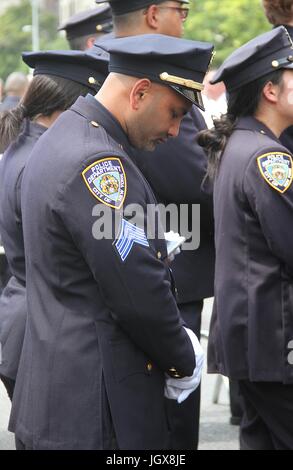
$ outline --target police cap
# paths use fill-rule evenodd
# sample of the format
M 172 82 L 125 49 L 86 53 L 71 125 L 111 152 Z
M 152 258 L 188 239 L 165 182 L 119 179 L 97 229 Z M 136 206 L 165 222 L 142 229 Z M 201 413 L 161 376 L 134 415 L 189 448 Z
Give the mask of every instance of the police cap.
M 121 15 L 142 9 L 151 5 L 161 3 L 167 0 L 109 0 L 112 10 L 114 15 Z M 189 0 L 174 0 L 183 8 L 189 8 Z M 103 0 L 95 0 L 98 4 L 103 2 Z
M 273 30 L 258 36 L 235 51 L 227 58 L 217 71 L 211 82 L 213 84 L 223 81 L 228 91 L 236 90 L 244 85 L 270 73 L 275 70 L 282 69 L 293 68 L 293 44 L 290 35 L 284 26 L 280 26 Z
M 201 92 L 203 88 L 203 80 L 211 61 L 213 53 L 213 45 L 209 43 L 188 40 L 157 34 L 143 35 L 112 39 L 99 44 L 100 47 L 108 51 L 110 55 L 109 71 L 137 77 L 138 78 L 148 78 L 152 81 L 160 84 L 169 86 L 202 109 L 203 107 Z
M 109 3 L 103 3 L 96 8 L 84 11 L 72 16 L 63 24 L 57 30 L 65 30 L 68 41 L 69 40 L 88 35 L 92 34 L 96 34 L 101 32 L 108 33 L 112 31 L 113 27 L 111 9 Z
M 50 75 L 65 78 L 76 82 L 86 86 L 95 91 L 98 90 L 106 78 L 108 74 L 109 54 L 97 46 L 85 52 L 72 50 L 70 51 L 51 51 L 29 52 L 22 52 L 23 61 L 30 67 L 34 69 L 34 75 Z

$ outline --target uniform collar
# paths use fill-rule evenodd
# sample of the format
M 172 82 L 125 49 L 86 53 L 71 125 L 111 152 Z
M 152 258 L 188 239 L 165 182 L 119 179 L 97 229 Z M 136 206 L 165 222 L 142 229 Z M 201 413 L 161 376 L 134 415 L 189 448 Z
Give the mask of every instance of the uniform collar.
M 91 95 L 87 95 L 86 97 L 79 97 L 75 104 L 70 108 L 84 117 L 89 121 L 95 122 L 102 126 L 106 131 L 118 144 L 122 146 L 127 153 L 131 153 L 131 147 L 127 136 L 122 127 L 116 118 L 99 102 Z
M 24 123 L 23 132 L 26 135 L 38 138 L 47 130 L 47 128 L 41 125 L 31 121 L 27 118 L 26 118 Z
M 281 143 L 280 142 L 276 135 L 265 125 L 261 122 L 255 118 L 251 116 L 246 116 L 248 117 L 241 117 L 237 120 L 236 124 L 235 129 L 242 130 L 248 130 L 260 133 L 260 134 L 265 135 L 279 143 Z

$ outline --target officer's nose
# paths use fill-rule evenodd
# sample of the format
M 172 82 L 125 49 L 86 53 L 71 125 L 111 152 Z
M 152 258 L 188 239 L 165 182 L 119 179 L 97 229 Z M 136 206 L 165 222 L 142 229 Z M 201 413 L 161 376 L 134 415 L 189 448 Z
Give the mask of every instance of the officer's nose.
M 177 137 L 179 133 L 180 128 L 181 120 L 179 120 L 175 122 L 177 123 L 172 124 L 172 125 L 169 129 L 169 133 L 168 131 L 169 137 Z

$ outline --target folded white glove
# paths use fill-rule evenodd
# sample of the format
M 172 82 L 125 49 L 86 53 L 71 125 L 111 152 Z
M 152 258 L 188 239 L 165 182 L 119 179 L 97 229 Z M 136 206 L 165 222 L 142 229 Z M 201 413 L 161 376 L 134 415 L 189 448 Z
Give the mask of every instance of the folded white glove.
M 201 375 L 204 362 L 204 353 L 202 348 L 196 336 L 192 330 L 185 328 L 186 331 L 192 343 L 195 355 L 196 365 L 192 376 L 177 379 L 171 377 L 166 374 L 165 390 L 164 391 L 165 397 L 177 400 L 178 403 L 182 403 L 198 386 L 201 380 Z

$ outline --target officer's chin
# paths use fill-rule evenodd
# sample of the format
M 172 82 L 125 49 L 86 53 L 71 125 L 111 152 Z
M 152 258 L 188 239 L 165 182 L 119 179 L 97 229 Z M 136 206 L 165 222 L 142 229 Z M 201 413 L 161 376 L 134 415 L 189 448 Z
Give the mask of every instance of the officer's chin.
M 145 142 L 142 146 L 141 144 L 140 150 L 148 151 L 150 152 L 154 151 L 158 144 L 158 142 L 156 141 L 150 141 L 146 143 Z
M 157 139 L 149 142 L 148 145 L 148 149 L 146 150 L 150 151 L 154 151 L 156 148 L 156 147 L 165 143 L 166 143 L 167 139 L 159 138 L 161 139 Z

